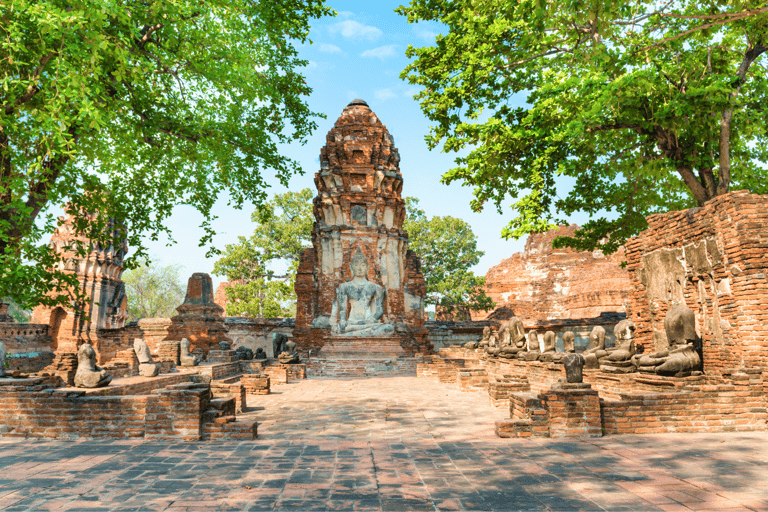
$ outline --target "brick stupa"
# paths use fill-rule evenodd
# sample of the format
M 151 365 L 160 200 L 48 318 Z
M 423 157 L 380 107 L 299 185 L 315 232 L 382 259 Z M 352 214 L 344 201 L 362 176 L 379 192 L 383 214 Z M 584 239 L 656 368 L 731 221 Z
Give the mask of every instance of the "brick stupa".
M 183 337 L 189 341 L 191 349 L 200 348 L 206 356 L 211 349 L 217 350 L 219 341 L 226 341 L 231 342 L 223 317 L 223 308 L 214 302 L 212 281 L 209 275 L 205 273 L 194 273 L 189 279 L 184 303 L 176 308 L 179 315 L 172 317 L 167 336 L 164 341 L 180 341 Z
M 424 324 L 424 302 L 426 287 L 418 256 L 408 249 L 407 234 L 402 228 L 406 212 L 405 203 L 401 196 L 403 181 L 399 168 L 399 155 L 392 136 L 363 100 L 355 100 L 346 106 L 327 136 L 327 142 L 320 155 L 321 169 L 314 175 L 318 194 L 314 199 L 315 222 L 312 233 L 312 247 L 302 251 L 295 286 L 298 301 L 294 336 L 301 349 L 317 351 L 330 345 L 351 349 L 369 347 L 374 352 L 390 343 L 390 350 L 408 354 L 421 353 L 429 351 Z M 367 263 L 367 276 L 358 278 L 374 284 L 366 284 L 370 290 L 379 290 L 383 312 L 375 321 L 377 334 L 340 333 L 339 285 L 353 281 L 353 259 Z

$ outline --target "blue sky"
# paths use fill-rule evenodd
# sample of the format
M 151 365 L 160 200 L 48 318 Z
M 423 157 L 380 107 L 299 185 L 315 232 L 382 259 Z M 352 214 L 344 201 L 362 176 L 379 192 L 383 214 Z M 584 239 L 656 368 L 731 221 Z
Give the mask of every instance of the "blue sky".
M 429 132 L 429 123 L 412 97 L 419 89 L 399 79 L 399 73 L 410 63 L 404 52 L 408 45 L 423 46 L 431 44 L 441 28 L 438 24 L 408 24 L 405 17 L 393 13 L 400 2 L 370 2 L 334 1 L 328 4 L 340 12 L 337 17 L 316 21 L 309 35 L 314 44 L 300 47 L 300 56 L 310 62 L 304 73 L 313 91 L 308 100 L 311 110 L 326 113 L 327 119 L 318 120 L 319 127 L 305 145 L 284 146 L 282 151 L 301 164 L 305 174 L 291 178 L 289 190 L 298 190 L 309 186 L 315 192 L 313 177 L 319 166 L 319 154 L 327 134 L 345 106 L 356 97 L 364 99 L 393 135 L 401 156 L 400 169 L 404 179 L 403 196 L 417 197 L 428 216 L 454 216 L 468 221 L 478 238 L 478 248 L 486 253 L 473 271 L 481 276 L 493 265 L 523 249 L 525 240 L 503 240 L 499 233 L 512 217 L 499 215 L 493 207 L 476 214 L 469 207 L 473 190 L 458 183 L 447 186 L 440 184 L 441 175 L 454 165 L 455 154 L 443 154 L 437 149 L 429 151 L 423 137 Z M 184 279 L 194 272 L 211 273 L 215 259 L 205 259 L 206 249 L 197 245 L 202 233 L 199 227 L 202 217 L 189 207 L 178 207 L 169 221 L 176 244 L 167 248 L 164 242 L 147 241 L 149 252 L 164 264 L 181 264 Z M 219 233 L 213 242 L 221 250 L 228 243 L 236 242 L 238 236 L 249 236 L 254 228 L 249 218 L 253 207 L 237 211 L 226 205 L 226 200 L 221 198 L 213 211 L 219 218 L 213 225 Z M 288 190 L 272 178 L 270 195 Z M 215 285 L 225 278 L 212 275 Z

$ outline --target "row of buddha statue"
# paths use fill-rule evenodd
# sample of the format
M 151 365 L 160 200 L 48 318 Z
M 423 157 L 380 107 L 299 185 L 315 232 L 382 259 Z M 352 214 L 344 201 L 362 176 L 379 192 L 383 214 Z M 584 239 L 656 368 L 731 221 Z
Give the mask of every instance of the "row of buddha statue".
M 621 320 L 614 328 L 615 345 L 606 348 L 606 332 L 602 326 L 595 326 L 589 336 L 589 347 L 580 354 L 584 357 L 584 369 L 599 369 L 611 373 L 630 373 L 635 371 L 665 375 L 683 376 L 702 370 L 701 356 L 697 347 L 698 338 L 695 328 L 695 313 L 685 305 L 676 305 L 669 310 L 663 322 L 669 347 L 661 351 L 645 354 L 637 350 L 634 339 L 635 324 L 629 319 Z M 574 332 L 568 331 L 562 335 L 564 352 L 557 352 L 556 333 L 547 330 L 540 340 L 537 330 L 530 330 L 526 335 L 521 319 L 514 317 L 500 325 L 497 335 L 493 333 L 490 327 L 485 327 L 480 341 L 464 344 L 465 348 L 483 350 L 488 357 L 562 363 L 567 353 L 576 353 Z

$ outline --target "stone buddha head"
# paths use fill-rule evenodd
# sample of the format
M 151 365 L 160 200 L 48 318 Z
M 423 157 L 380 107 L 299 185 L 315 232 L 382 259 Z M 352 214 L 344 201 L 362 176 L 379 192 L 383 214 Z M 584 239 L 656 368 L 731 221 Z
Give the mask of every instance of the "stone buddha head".
M 368 260 L 359 247 L 353 256 L 350 261 L 350 268 L 353 278 L 367 278 L 368 269 L 369 265 Z

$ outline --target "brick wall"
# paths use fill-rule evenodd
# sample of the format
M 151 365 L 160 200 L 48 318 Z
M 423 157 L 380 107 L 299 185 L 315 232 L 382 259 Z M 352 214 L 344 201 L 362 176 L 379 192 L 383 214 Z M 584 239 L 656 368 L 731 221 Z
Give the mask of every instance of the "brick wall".
M 666 344 L 662 320 L 674 301 L 683 303 L 696 313 L 697 331 L 703 342 L 703 363 L 705 372 L 744 367 L 768 367 L 768 217 L 768 196 L 753 195 L 745 191 L 735 191 L 711 200 L 703 207 L 647 217 L 649 229 L 627 242 L 626 249 L 632 289 L 630 315 L 636 326 L 637 344 L 651 351 Z

